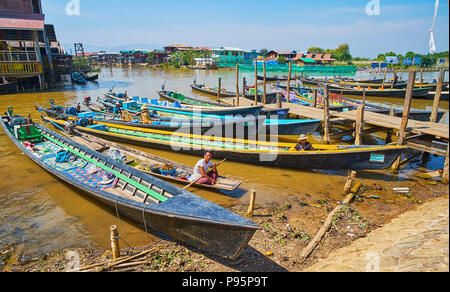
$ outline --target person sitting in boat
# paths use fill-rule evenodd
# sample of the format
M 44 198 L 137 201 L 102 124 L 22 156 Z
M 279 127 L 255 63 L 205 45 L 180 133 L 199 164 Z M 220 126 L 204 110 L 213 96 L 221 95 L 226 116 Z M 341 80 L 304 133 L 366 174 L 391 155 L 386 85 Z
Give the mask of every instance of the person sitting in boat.
M 81 111 L 81 107 L 79 102 L 76 107 L 77 112 L 80 113 Z
M 115 106 L 113 108 L 113 114 L 119 114 L 120 116 L 121 112 L 121 107 L 119 102 L 116 102 Z
M 393 81 L 394 85 L 397 84 L 398 80 L 398 76 L 395 72 L 394 75 Z
M 211 160 L 212 158 L 212 151 L 208 150 L 204 154 L 204 158 L 198 161 L 195 166 L 193 174 L 189 177 L 189 181 L 194 182 L 196 179 L 198 184 L 202 184 L 213 185 L 217 182 L 218 174 L 216 166 Z
M 299 142 L 295 147 L 290 150 L 292 151 L 313 151 L 315 150 L 312 146 L 307 140 L 307 136 L 303 134 L 301 134 L 298 140 Z

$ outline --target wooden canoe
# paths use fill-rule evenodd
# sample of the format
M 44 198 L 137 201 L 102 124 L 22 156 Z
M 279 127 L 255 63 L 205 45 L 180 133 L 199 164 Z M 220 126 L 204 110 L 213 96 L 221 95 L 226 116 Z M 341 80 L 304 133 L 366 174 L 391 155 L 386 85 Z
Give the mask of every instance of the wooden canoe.
M 206 101 L 192 97 L 188 97 L 182 94 L 171 91 L 157 91 L 160 98 L 168 100 L 173 102 L 177 101 L 183 104 L 188 105 L 192 105 L 196 106 L 197 105 L 209 107 L 215 106 L 216 107 L 232 107 L 232 105 L 225 104 L 212 101 Z M 277 109 L 273 109 L 263 108 L 260 114 L 268 117 L 273 116 L 278 116 L 278 118 L 283 119 L 287 118 L 289 112 L 289 108 Z
M 25 119 L 10 115 L 2 118 L 1 125 L 6 134 L 23 153 L 40 166 L 63 181 L 78 189 L 125 217 L 138 223 L 143 224 L 146 230 L 150 227 L 209 253 L 228 258 L 235 258 L 240 255 L 259 226 L 248 220 L 187 191 L 174 186 L 160 179 L 117 161 L 37 124 L 31 124 Z M 75 161 L 59 163 L 55 161 L 61 150 L 70 157 L 76 157 Z M 93 166 L 97 167 L 96 172 L 92 172 Z
M 183 178 L 187 178 L 192 175 L 194 170 L 193 167 L 188 166 L 171 160 L 129 147 L 106 140 L 87 134 L 77 131 L 72 135 L 70 135 L 70 138 L 80 144 L 90 148 L 95 149 L 99 152 L 105 154 L 112 150 L 116 150 L 127 156 L 127 160 L 131 162 L 127 164 L 139 170 L 150 174 L 164 180 L 181 184 L 187 185 L 191 182 Z M 241 185 L 241 181 L 221 176 L 218 179 L 217 183 L 213 185 L 200 184 L 196 183 L 194 185 L 198 187 L 215 190 L 233 191 Z M 151 166 L 157 164 L 161 165 L 168 164 L 173 164 L 176 168 L 176 173 L 172 175 L 164 175 L 157 170 L 151 170 Z
M 170 107 L 155 105 L 148 103 L 145 104 L 140 102 L 128 101 L 132 103 L 136 103 L 138 107 L 146 106 L 150 110 L 160 112 L 164 112 L 177 113 L 185 115 L 196 116 L 241 116 L 252 115 L 256 116 L 260 113 L 264 106 L 253 106 L 231 107 L 201 107 L 203 106 L 195 107 L 191 106 L 178 108 L 179 107 Z M 119 98 L 114 96 L 110 94 L 105 94 L 106 98 L 124 103 L 123 98 Z
M 283 143 L 225 138 L 159 131 L 148 129 L 136 129 L 113 125 L 105 125 L 105 129 L 101 130 L 84 127 L 76 127 L 80 131 L 107 139 L 140 145 L 146 147 L 177 151 L 194 155 L 201 156 L 206 149 L 212 150 L 215 158 L 244 163 L 302 169 L 358 170 L 363 169 L 382 169 L 389 168 L 395 160 L 408 147 L 396 146 L 361 146 L 313 145 L 316 151 L 292 151 L 295 143 Z M 59 124 L 65 122 L 48 118 L 44 120 Z
M 404 98 L 406 94 L 406 89 L 393 89 L 385 88 L 384 90 L 376 89 L 365 89 L 365 93 L 367 97 L 387 97 L 400 98 Z M 363 96 L 363 89 L 352 88 L 348 88 L 330 84 L 330 92 L 345 95 Z M 426 98 L 431 88 L 414 88 L 413 93 L 413 98 Z
M 217 90 L 215 89 L 209 88 L 205 86 L 197 84 L 191 84 L 191 88 L 194 90 L 210 95 L 217 97 Z M 276 103 L 276 93 L 272 92 L 270 93 L 266 93 L 266 102 L 267 104 L 271 104 Z M 222 89 L 221 95 L 220 93 L 221 98 L 232 97 L 236 97 L 236 92 L 230 91 L 223 91 L 226 89 Z M 249 93 L 245 93 L 245 97 L 250 99 L 254 98 L 254 94 Z M 258 94 L 258 99 L 261 100 L 262 96 L 262 94 Z M 241 92 L 239 95 L 242 96 Z

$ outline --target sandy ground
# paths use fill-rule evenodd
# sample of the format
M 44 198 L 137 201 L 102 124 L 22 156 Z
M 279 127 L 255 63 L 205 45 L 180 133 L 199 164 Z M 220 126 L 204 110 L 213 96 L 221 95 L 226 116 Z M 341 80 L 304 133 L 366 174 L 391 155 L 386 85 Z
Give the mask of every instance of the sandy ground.
M 300 254 L 317 232 L 331 211 L 339 205 L 339 201 L 313 201 L 307 195 L 288 198 L 283 204 L 256 205 L 252 220 L 260 225 L 262 230 L 256 232 L 246 249 L 237 260 L 229 260 L 206 254 L 195 248 L 187 246 L 181 242 L 161 240 L 153 245 L 130 249 L 121 250 L 121 256 L 131 255 L 150 248 L 155 249 L 144 257 L 136 260 L 140 264 L 131 267 L 126 265 L 110 271 L 155 271 L 230 272 L 241 271 L 256 272 L 302 271 L 315 266 L 318 261 L 326 259 L 330 255 L 352 245 L 355 241 L 369 237 L 375 231 L 381 229 L 399 215 L 412 212 L 418 212 L 412 218 L 423 221 L 433 213 L 421 211 L 416 208 L 426 206 L 441 196 L 448 206 L 448 186 L 432 183 L 414 182 L 410 185 L 411 191 L 410 195 L 394 194 L 390 184 L 368 186 L 363 185 L 351 205 L 343 205 L 338 215 L 334 217 L 332 225 L 310 256 L 304 261 L 300 260 Z M 73 249 L 58 251 L 38 257 L 25 256 L 13 245 L 0 246 L 0 270 L 5 271 L 69 271 L 78 257 L 81 267 L 106 261 L 112 258 L 110 250 L 90 249 Z M 248 205 L 238 205 L 231 208 L 233 212 L 245 216 Z M 370 194 L 380 198 L 368 198 Z M 322 268 L 312 268 L 317 272 Z

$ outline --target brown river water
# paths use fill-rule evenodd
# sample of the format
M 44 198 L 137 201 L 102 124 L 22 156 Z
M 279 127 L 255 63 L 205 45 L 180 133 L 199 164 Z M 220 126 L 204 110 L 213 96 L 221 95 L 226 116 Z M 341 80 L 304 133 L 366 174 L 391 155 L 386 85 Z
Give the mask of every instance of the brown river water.
M 46 172 L 19 151 L 7 137 L 4 132 L 0 130 L 0 243 L 17 243 L 26 254 L 39 254 L 59 249 L 75 247 L 109 247 L 109 226 L 118 225 L 123 239 L 132 246 L 137 246 L 151 243 L 156 238 L 146 234 L 141 225 L 118 219 L 114 210 L 109 210 Z M 91 82 L 84 86 L 68 84 L 65 87 L 47 92 L 38 92 L 9 95 L 0 95 L 0 111 L 5 112 L 8 106 L 13 106 L 16 114 L 28 115 L 30 112 L 34 121 L 40 121 L 40 114 L 35 111 L 34 103 L 47 107 L 49 98 L 54 98 L 56 104 L 68 106 L 82 101 L 84 96 L 91 96 L 93 100 L 113 87 L 115 92 L 127 91 L 129 95 L 138 95 L 142 97 L 156 98 L 156 92 L 164 82 L 167 90 L 176 90 L 189 96 L 208 99 L 208 97 L 192 91 L 189 85 L 195 79 L 212 87 L 217 85 L 218 77 L 222 77 L 222 87 L 235 91 L 235 72 L 226 70 L 210 71 L 183 69 L 151 69 L 103 68 L 97 83 Z M 319 200 L 341 200 L 340 195 L 346 180 L 346 173 L 342 171 L 304 171 L 257 166 L 234 162 L 226 162 L 219 167 L 220 174 L 242 180 L 242 185 L 237 191 L 226 193 L 213 192 L 194 188 L 189 189 L 194 193 L 225 207 L 250 201 L 248 193 L 251 189 L 257 190 L 257 204 L 283 203 L 288 196 L 295 196 L 302 200 L 308 199 L 310 203 Z M 398 176 L 393 177 L 388 170 L 359 172 L 359 178 L 368 184 L 399 180 L 404 181 L 411 177 L 419 170 L 434 170 L 442 168 L 443 158 L 432 155 L 428 160 L 416 159 L 401 170 Z M 137 148 L 189 165 L 194 165 L 199 157 L 173 152 L 141 148 Z M 404 105 L 401 99 L 385 98 L 368 101 L 400 108 Z M 412 109 L 431 109 L 432 100 L 413 100 Z M 383 143 L 383 134 L 371 134 L 364 137 L 364 144 Z M 443 122 L 448 123 L 449 102 L 441 102 L 439 107 L 447 112 Z M 254 72 L 243 72 L 240 77 L 246 77 L 250 85 L 254 83 Z M 336 143 L 348 144 L 349 137 L 344 136 L 332 142 Z M 437 73 L 424 73 L 425 81 L 437 77 Z M 312 141 L 320 141 L 322 135 L 318 132 L 310 136 Z M 359 72 L 357 77 L 365 78 L 369 76 Z

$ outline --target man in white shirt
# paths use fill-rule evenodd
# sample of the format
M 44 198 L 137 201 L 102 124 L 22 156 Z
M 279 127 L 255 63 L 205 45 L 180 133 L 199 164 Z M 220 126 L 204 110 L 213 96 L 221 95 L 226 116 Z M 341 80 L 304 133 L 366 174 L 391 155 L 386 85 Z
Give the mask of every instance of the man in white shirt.
M 208 150 L 204 153 L 204 158 L 198 161 L 195 166 L 193 174 L 190 176 L 189 181 L 194 182 L 197 178 L 201 178 L 196 182 L 199 184 L 203 184 L 212 185 L 217 182 L 218 174 L 216 166 L 211 160 L 212 158 L 212 152 Z

